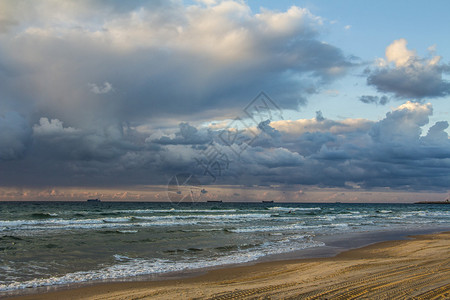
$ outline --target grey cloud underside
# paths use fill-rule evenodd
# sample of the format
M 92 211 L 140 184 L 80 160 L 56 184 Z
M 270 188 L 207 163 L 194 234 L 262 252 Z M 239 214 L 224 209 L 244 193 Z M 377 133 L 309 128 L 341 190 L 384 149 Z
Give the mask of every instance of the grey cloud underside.
M 311 50 L 293 49 L 288 51 L 294 53 L 300 50 L 307 52 L 296 58 L 297 65 L 288 63 L 280 66 L 279 60 L 270 60 L 248 66 L 239 62 L 216 66 L 215 59 L 182 53 L 161 53 L 157 50 L 139 51 L 130 55 L 105 54 L 103 50 L 99 51 L 91 50 L 87 53 L 79 53 L 84 50 L 65 49 L 58 40 L 45 46 L 44 53 L 57 52 L 48 55 L 48 65 L 34 66 L 36 72 L 19 73 L 16 77 L 6 79 L 1 85 L 7 93 L 7 98 L 21 101 L 30 106 L 36 106 L 40 114 L 63 119 L 72 124 L 78 124 L 80 120 L 106 119 L 115 118 L 122 120 L 143 120 L 161 115 L 172 116 L 182 116 L 210 110 L 226 109 L 238 111 L 262 89 L 278 96 L 277 100 L 282 107 L 294 109 L 305 102 L 306 89 L 313 85 L 320 86 L 321 82 L 331 80 L 334 76 L 321 69 L 335 64 L 342 67 L 350 66 L 336 48 L 326 50 L 324 55 L 332 54 L 332 58 L 318 55 L 324 46 L 315 41 L 306 41 Z M 115 92 L 105 94 L 99 93 L 90 93 L 89 83 L 103 84 L 105 80 L 111 83 L 115 88 Z M 14 89 L 22 82 L 38 93 L 30 94 Z M 313 61 L 303 61 L 302 56 L 315 56 Z M 43 84 L 49 84 L 51 88 L 43 90 L 39 87 Z M 328 63 L 319 64 L 314 61 L 330 60 Z M 303 76 L 302 80 L 293 79 L 294 76 Z M 55 59 L 60 67 L 52 66 Z M 72 51 L 70 59 L 65 56 Z M 276 52 L 267 56 L 276 57 Z M 300 43 L 299 48 L 305 47 Z
M 418 99 L 440 97 L 444 97 L 450 94 L 450 82 L 444 79 L 443 75 L 449 73 L 450 69 L 448 65 L 442 63 L 428 66 L 427 62 L 418 58 L 414 58 L 411 62 L 403 66 L 395 67 L 390 66 L 378 68 L 368 72 L 367 83 L 375 87 L 379 92 L 388 93 L 392 93 L 396 98 Z
M 444 121 L 435 123 L 425 135 L 421 135 L 421 127 L 429 122 L 428 118 L 432 113 L 431 106 L 408 103 L 412 107 L 402 107 L 389 113 L 380 122 L 367 122 L 360 126 L 344 125 L 340 122 L 324 118 L 312 119 L 309 131 L 297 133 L 278 130 L 268 120 L 251 129 L 257 134 L 256 139 L 248 130 L 241 133 L 252 143 L 237 156 L 233 149 L 239 149 L 235 143 L 231 147 L 220 138 L 224 131 L 195 127 L 183 122 L 173 135 L 153 138 L 124 124 L 96 131 L 86 131 L 65 126 L 58 120 L 41 119 L 39 123 L 24 131 L 21 121 L 5 123 L 7 116 L 0 119 L 2 126 L 8 123 L 11 137 L 31 144 L 25 153 L 20 143 L 9 149 L 1 148 L 0 175 L 0 184 L 4 186 L 97 186 L 112 187 L 134 185 L 166 184 L 173 175 L 180 173 L 193 173 L 204 183 L 249 185 L 296 184 L 351 188 L 350 181 L 364 188 L 389 187 L 394 189 L 445 190 L 450 182 L 450 142 L 446 130 L 449 125 Z M 213 161 L 221 163 L 209 169 L 216 177 L 215 181 L 202 165 L 215 151 L 219 156 Z
M 8 112 L 0 117 L 0 160 L 14 160 L 23 157 L 28 146 L 30 138 L 30 134 L 31 130 L 28 126 L 27 121 L 23 117 L 18 114 L 14 112 Z

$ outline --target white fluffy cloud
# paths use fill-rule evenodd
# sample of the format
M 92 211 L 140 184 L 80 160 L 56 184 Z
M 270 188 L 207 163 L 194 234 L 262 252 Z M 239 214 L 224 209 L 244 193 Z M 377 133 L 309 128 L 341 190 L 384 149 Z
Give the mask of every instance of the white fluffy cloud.
M 53 119 L 49 120 L 48 118 L 43 117 L 39 119 L 39 124 L 35 124 L 33 127 L 33 131 L 35 135 L 51 135 L 56 134 L 73 133 L 77 131 L 74 128 L 70 127 L 63 128 L 63 122 L 57 119 Z
M 386 142 L 388 145 L 392 143 L 398 143 L 402 144 L 413 141 L 418 141 L 421 134 L 422 134 L 421 127 L 429 123 L 429 115 L 432 115 L 432 107 L 430 103 L 426 104 L 413 103 L 408 101 L 391 112 L 387 113 L 386 118 L 380 121 L 373 126 L 370 134 L 374 140 L 381 143 Z
M 337 121 L 326 119 L 322 120 L 315 118 L 311 119 L 285 120 L 271 122 L 271 126 L 282 132 L 287 134 L 299 136 L 305 133 L 310 132 L 329 132 L 333 134 L 338 134 L 348 132 L 358 131 L 363 130 L 367 130 L 373 122 L 368 120 L 362 119 L 346 119 L 341 121 Z
M 390 45 L 386 48 L 386 53 L 385 51 L 386 58 L 388 62 L 394 62 L 396 66 L 396 67 L 400 67 L 405 66 L 409 64 L 411 59 L 415 59 L 416 55 L 415 51 L 410 50 L 406 48 L 407 42 L 405 39 L 400 39 L 395 41 Z

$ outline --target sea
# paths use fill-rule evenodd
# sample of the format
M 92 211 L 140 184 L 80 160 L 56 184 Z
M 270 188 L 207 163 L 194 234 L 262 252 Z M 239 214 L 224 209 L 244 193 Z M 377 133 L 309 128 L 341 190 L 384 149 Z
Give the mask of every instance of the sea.
M 17 292 L 39 288 L 49 288 L 86 282 L 131 280 L 139 278 L 156 278 L 236 264 L 252 263 L 270 259 L 330 255 L 346 249 L 393 238 L 404 238 L 409 234 L 444 231 L 450 230 L 450 205 L 313 203 L 186 203 L 176 205 L 169 203 L 129 202 L 0 202 L 0 293 Z

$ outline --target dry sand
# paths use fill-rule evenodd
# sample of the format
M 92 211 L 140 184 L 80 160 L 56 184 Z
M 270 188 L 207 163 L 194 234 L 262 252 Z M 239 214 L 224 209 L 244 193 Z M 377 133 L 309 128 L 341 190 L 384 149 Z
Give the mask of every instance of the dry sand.
M 310 259 L 261 263 L 250 266 L 217 269 L 196 277 L 173 280 L 99 284 L 55 292 L 19 297 L 22 299 L 193 299 L 333 299 L 450 299 L 450 232 L 438 234 L 417 236 L 410 240 L 382 242 L 362 248 L 344 252 L 331 258 Z

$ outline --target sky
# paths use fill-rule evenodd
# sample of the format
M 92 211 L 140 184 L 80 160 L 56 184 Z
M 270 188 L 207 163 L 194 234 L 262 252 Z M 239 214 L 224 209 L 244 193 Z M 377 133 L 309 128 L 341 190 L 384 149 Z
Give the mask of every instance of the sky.
M 82 200 L 95 197 L 105 200 L 176 201 L 180 199 L 240 201 L 351 202 L 407 202 L 447 199 L 450 189 L 450 40 L 448 36 L 449 1 L 217 1 L 213 0 L 191 1 L 170 0 L 138 1 L 112 1 L 0 0 L 0 200 Z

